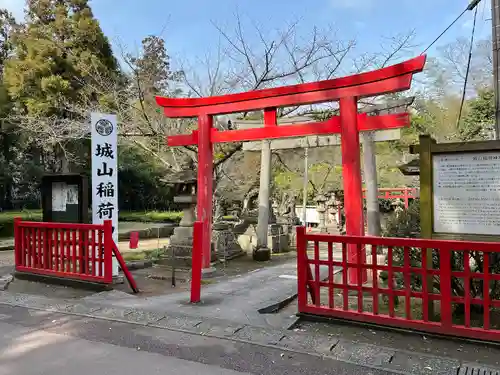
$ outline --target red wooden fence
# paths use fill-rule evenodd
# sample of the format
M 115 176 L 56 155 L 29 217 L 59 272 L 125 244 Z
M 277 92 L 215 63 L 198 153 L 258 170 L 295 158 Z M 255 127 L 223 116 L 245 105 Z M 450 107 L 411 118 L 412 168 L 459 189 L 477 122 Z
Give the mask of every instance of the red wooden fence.
M 325 235 L 306 233 L 305 228 L 301 227 L 297 229 L 298 307 L 300 313 L 317 315 L 382 325 L 492 341 L 500 341 L 500 243 L 433 240 Z M 385 249 L 385 262 L 377 262 L 376 250 L 366 258 L 367 262 L 349 263 L 347 259 L 347 247 L 356 246 L 359 258 L 364 247 L 369 255 L 371 249 Z M 348 281 L 348 271 L 353 269 L 359 274 L 355 285 Z M 362 284 L 361 274 L 365 270 L 372 276 L 369 282 Z M 323 279 L 319 276 L 321 266 L 328 270 L 327 277 Z M 313 256 L 309 259 L 308 250 L 311 243 Z M 385 282 L 380 276 L 385 275 Z M 312 266 L 313 272 L 307 270 Z
M 381 199 L 391 200 L 392 199 L 402 199 L 404 203 L 406 208 L 408 208 L 410 199 L 418 198 L 418 188 L 409 188 L 405 187 L 403 188 L 379 188 L 378 191 L 379 193 L 378 198 Z M 363 189 L 363 197 L 366 198 L 366 189 Z
M 85 224 L 33 222 L 28 222 L 15 219 L 15 259 L 16 271 L 58 277 L 71 278 L 80 280 L 107 284 L 112 283 L 112 254 L 113 250 L 112 227 L 111 221 L 106 221 L 103 225 Z

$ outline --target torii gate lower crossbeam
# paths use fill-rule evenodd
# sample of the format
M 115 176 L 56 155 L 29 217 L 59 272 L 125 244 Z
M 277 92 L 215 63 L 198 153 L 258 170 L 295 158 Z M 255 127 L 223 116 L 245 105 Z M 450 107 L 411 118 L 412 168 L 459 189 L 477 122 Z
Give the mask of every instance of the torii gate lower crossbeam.
M 402 91 L 410 89 L 413 75 L 423 70 L 426 59 L 424 55 L 414 59 L 389 67 L 375 71 L 342 78 L 297 85 L 222 96 L 190 99 L 157 97 L 157 103 L 164 108 L 164 112 L 167 117 L 198 117 L 198 129 L 191 134 L 171 136 L 166 139 L 169 146 L 198 145 L 198 201 L 197 220 L 202 222 L 203 232 L 201 243 L 203 251 L 203 268 L 210 268 L 212 207 L 213 143 L 251 141 L 276 138 L 341 133 L 341 141 L 344 191 L 345 196 L 346 231 L 348 235 L 364 236 L 359 131 L 397 128 L 409 125 L 409 114 L 378 116 L 358 115 L 357 103 L 359 98 Z M 327 102 L 339 100 L 340 110 L 339 115 L 325 122 L 283 126 L 277 126 L 277 108 L 282 107 Z M 228 131 L 218 131 L 213 128 L 213 116 L 222 114 L 264 110 L 264 128 L 246 129 Z M 366 280 L 366 270 L 359 272 L 357 264 L 366 262 L 364 251 L 352 246 L 348 248 L 348 263 L 354 265 L 348 269 L 349 283 L 360 285 Z

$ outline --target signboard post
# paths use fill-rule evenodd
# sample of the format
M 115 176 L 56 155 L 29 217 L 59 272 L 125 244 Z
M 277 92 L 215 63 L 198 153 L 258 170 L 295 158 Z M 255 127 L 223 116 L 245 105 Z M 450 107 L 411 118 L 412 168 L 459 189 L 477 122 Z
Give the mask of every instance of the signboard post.
M 449 143 L 438 143 L 428 135 L 421 135 L 418 147 L 411 147 L 411 153 L 419 153 L 420 169 L 420 221 L 422 238 L 492 242 L 498 242 L 500 233 L 500 141 L 488 141 Z M 427 249 L 426 254 L 427 269 L 432 270 L 435 265 L 434 260 L 433 249 Z M 429 317 L 434 315 L 434 303 L 430 301 L 427 307 Z M 430 273 L 427 277 L 427 285 L 433 285 L 433 277 Z M 497 261 L 491 258 L 492 263 Z
M 422 237 L 427 238 L 479 241 L 498 241 L 500 234 L 500 141 L 486 141 L 462 143 L 446 143 L 438 144 L 428 136 L 421 136 L 419 148 L 420 158 L 420 177 L 421 187 L 420 192 L 421 212 L 426 214 L 421 217 Z
M 92 159 L 92 220 L 94 224 L 101 224 L 106 220 L 111 220 L 113 227 L 113 239 L 116 244 L 118 243 L 118 182 L 117 177 L 118 173 L 117 162 L 117 120 L 116 115 L 97 113 L 91 113 Z M 113 256 L 113 276 L 118 276 L 118 263 Z
M 434 232 L 441 233 L 492 235 L 500 235 L 500 151 L 482 152 L 440 154 L 433 156 L 433 207 L 434 223 L 433 228 Z

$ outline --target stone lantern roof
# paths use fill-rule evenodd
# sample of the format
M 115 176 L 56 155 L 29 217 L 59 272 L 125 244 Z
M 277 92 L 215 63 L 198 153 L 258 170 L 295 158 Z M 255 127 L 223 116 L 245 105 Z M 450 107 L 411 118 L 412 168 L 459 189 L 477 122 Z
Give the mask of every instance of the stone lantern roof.
M 182 171 L 178 171 L 171 174 L 167 177 L 162 179 L 162 181 L 169 185 L 188 184 L 196 184 L 197 182 L 197 171 L 195 170 L 180 170 Z

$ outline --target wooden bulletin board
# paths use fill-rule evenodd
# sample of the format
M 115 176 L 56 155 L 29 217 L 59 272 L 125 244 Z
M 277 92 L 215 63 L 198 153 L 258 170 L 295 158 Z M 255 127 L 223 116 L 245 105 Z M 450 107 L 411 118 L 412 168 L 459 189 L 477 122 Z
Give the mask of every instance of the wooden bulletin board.
M 499 241 L 500 237 L 500 141 L 491 141 L 448 143 L 437 144 L 430 136 L 420 136 L 420 143 L 418 150 L 420 157 L 420 215 L 422 238 L 429 238 L 455 240 L 490 241 Z

